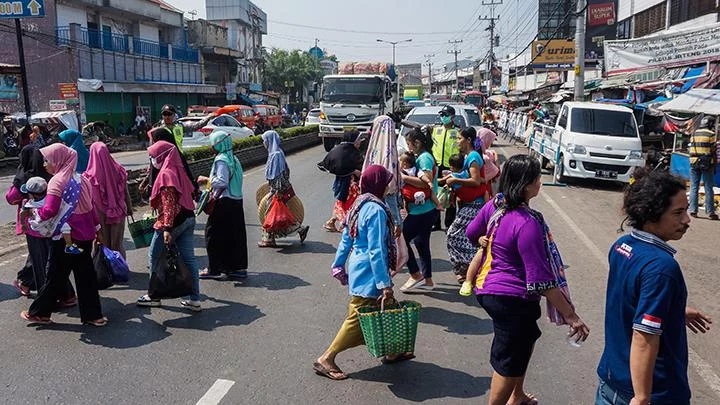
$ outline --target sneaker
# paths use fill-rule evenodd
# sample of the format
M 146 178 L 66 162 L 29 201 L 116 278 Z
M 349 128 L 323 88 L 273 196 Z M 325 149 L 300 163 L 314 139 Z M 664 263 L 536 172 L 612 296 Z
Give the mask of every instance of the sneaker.
M 463 283 L 459 293 L 462 296 L 470 296 L 472 292 L 472 284 L 468 281 L 463 282 Z
M 72 244 L 65 247 L 65 253 L 70 254 L 77 255 L 81 254 L 84 250 L 78 247 L 76 244 Z
M 137 306 L 146 307 L 160 307 L 161 305 L 161 300 L 157 300 L 151 299 L 148 295 L 144 295 L 140 297 L 139 297 L 136 302 Z
M 194 312 L 200 312 L 202 309 L 201 305 L 199 301 L 191 300 L 185 300 L 181 301 L 181 306 L 191 309 Z

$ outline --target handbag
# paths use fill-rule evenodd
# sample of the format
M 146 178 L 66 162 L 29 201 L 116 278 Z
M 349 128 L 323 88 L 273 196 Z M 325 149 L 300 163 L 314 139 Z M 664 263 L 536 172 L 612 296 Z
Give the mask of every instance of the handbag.
M 135 221 L 131 214 L 132 222 L 128 218 L 128 228 L 136 248 L 138 249 L 150 246 L 155 230 L 154 229 L 154 224 L 156 221 L 156 217 L 154 216 Z
M 421 305 L 413 301 L 403 301 L 391 305 L 385 308 L 385 301 L 383 297 L 380 307 L 361 307 L 357 309 L 362 332 L 366 346 L 371 355 L 375 357 L 410 352 L 414 352 Z
M 128 264 L 119 252 L 112 250 L 105 245 L 101 245 L 101 248 L 105 256 L 107 261 L 110 265 L 111 269 L 113 283 L 125 283 L 129 281 L 129 274 L 130 272 Z
M 450 206 L 452 198 L 452 191 L 445 187 L 442 187 L 438 189 L 437 197 L 443 209 L 447 209 Z
M 154 300 L 158 299 L 177 298 L 189 295 L 193 292 L 193 278 L 191 273 L 187 266 L 180 260 L 176 245 L 172 244 L 169 246 L 165 246 L 157 257 L 155 263 L 153 263 L 153 271 L 151 275 L 148 291 L 149 297 Z
M 272 198 L 271 206 L 266 216 L 262 226 L 266 232 L 276 232 L 287 228 L 294 224 L 296 221 L 292 213 L 284 201 L 277 194 Z
M 113 273 L 111 265 L 100 245 L 98 245 L 93 254 L 92 260 L 97 282 L 97 286 L 98 290 L 104 290 L 112 286 L 113 286 Z
M 712 169 L 713 165 L 713 155 L 703 155 L 696 158 L 698 159 L 691 165 L 694 170 L 701 171 L 708 171 Z

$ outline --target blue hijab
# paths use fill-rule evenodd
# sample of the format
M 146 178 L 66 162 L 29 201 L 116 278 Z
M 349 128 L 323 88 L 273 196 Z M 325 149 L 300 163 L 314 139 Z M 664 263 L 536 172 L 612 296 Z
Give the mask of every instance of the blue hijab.
M 262 136 L 264 145 L 268 152 L 268 159 L 266 165 L 266 179 L 270 181 L 280 177 L 288 168 L 284 153 L 280 146 L 281 142 L 281 139 L 277 132 L 271 130 L 265 132 Z
M 88 149 L 84 146 L 82 134 L 79 131 L 72 129 L 61 131 L 58 136 L 64 144 L 74 150 L 77 154 L 78 158 L 76 170 L 77 173 L 82 173 L 86 171 L 90 155 Z

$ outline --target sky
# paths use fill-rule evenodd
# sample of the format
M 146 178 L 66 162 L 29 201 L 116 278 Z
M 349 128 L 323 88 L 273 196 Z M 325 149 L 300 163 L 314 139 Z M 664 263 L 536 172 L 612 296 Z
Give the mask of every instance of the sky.
M 483 4 L 490 0 L 456 0 L 447 2 L 431 0 L 251 0 L 268 15 L 268 34 L 263 39 L 263 45 L 272 48 L 309 50 L 319 39 L 318 45 L 330 54 L 335 54 L 340 62 L 355 61 L 392 61 L 392 46 L 376 40 L 397 41 L 412 39 L 409 43 L 398 44 L 396 48 L 396 64 L 426 63 L 425 55 L 432 55 L 433 71 L 454 60 L 453 47 L 448 41 L 463 40 L 457 46 L 459 59 L 471 58 L 475 60 L 483 59 L 489 51 L 489 31 L 484 30 L 490 24 L 477 18 L 491 15 L 491 7 Z M 495 16 L 500 15 L 495 32 L 501 36 L 501 47 L 495 51 L 496 58 L 501 59 L 526 47 L 537 31 L 537 0 L 502 0 L 502 4 L 495 6 Z M 183 11 L 197 10 L 197 18 L 205 18 L 205 0 L 165 0 Z

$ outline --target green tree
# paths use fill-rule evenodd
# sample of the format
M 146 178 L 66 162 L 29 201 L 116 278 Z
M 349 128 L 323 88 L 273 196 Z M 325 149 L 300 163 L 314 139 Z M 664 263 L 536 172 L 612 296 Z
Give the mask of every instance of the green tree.
M 323 73 L 318 60 L 310 55 L 306 52 L 298 50 L 290 51 L 274 48 L 265 57 L 263 80 L 264 87 L 285 94 L 289 94 L 291 102 L 296 102 L 298 93 L 302 93 L 302 87 L 309 82 L 321 80 Z

